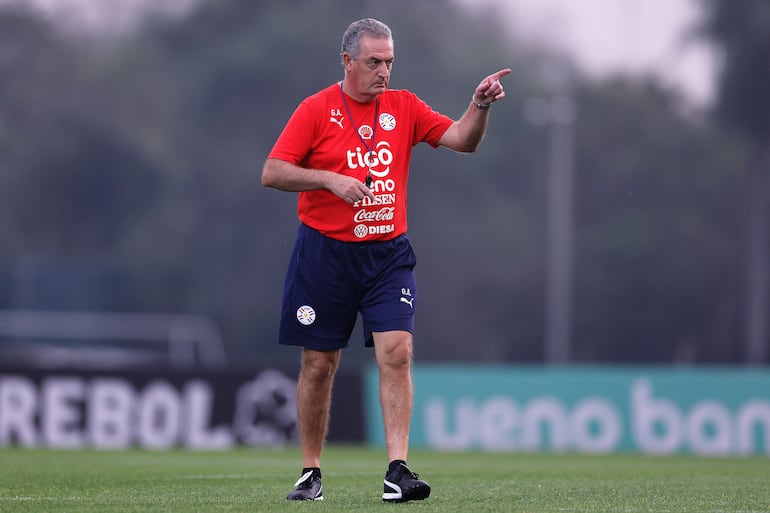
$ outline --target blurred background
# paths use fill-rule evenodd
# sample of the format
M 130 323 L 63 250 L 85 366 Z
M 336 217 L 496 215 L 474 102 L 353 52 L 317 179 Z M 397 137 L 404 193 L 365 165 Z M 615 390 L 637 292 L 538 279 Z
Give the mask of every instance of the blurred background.
M 390 87 L 410 89 L 442 113 L 459 118 L 479 80 L 502 67 L 511 67 L 504 100 L 494 105 L 487 136 L 478 152 L 470 156 L 419 146 L 413 156 L 410 193 L 410 236 L 418 256 L 419 307 L 415 353 L 419 362 L 716 364 L 765 365 L 769 362 L 770 114 L 770 4 L 765 0 L 592 0 L 584 2 L 483 0 L 298 1 L 210 0 L 1 0 L 0 5 L 0 358 L 4 366 L 144 366 L 166 362 L 245 369 L 297 362 L 299 351 L 276 345 L 283 276 L 296 229 L 296 196 L 260 187 L 261 164 L 299 101 L 343 76 L 338 53 L 342 34 L 350 21 L 371 15 L 391 25 L 397 56 Z M 371 362 L 357 329 L 345 359 Z

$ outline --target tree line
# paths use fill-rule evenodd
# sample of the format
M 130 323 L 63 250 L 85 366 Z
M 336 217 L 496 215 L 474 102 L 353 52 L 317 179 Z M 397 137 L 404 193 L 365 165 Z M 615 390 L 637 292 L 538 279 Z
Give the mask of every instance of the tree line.
M 725 48 L 726 64 L 716 108 L 696 117 L 681 110 L 681 93 L 649 77 L 618 76 L 600 80 L 585 78 L 563 56 L 517 43 L 499 18 L 482 17 L 448 1 L 334 2 L 276 2 L 203 1 L 184 19 L 148 18 L 135 32 L 119 37 L 73 34 L 16 3 L 0 9 L 0 309 L 140 311 L 206 314 L 221 326 L 231 360 L 245 364 L 296 360 L 296 352 L 275 346 L 283 276 L 296 225 L 295 196 L 263 189 L 258 181 L 262 161 L 299 100 L 343 76 L 337 49 L 347 23 L 365 16 L 379 17 L 394 29 L 396 59 L 391 86 L 413 90 L 436 109 L 454 118 L 461 115 L 478 80 L 500 67 L 513 67 L 504 100 L 494 105 L 488 133 L 478 153 L 468 156 L 421 146 L 414 150 L 410 183 L 410 237 L 417 251 L 420 298 L 415 349 L 419 360 L 537 362 L 544 360 L 548 146 L 549 130 L 523 115 L 530 100 L 550 95 L 542 63 L 555 62 L 572 77 L 567 91 L 574 101 L 574 242 L 570 355 L 573 362 L 719 363 L 744 362 L 750 355 L 749 332 L 759 330 L 760 350 L 752 357 L 767 360 L 767 335 L 761 321 L 746 322 L 749 307 L 769 319 L 766 279 L 751 296 L 750 272 L 762 271 L 762 237 L 767 240 L 767 102 L 756 104 L 758 84 L 769 75 L 748 71 L 768 50 L 766 3 L 704 1 L 703 34 Z M 368 359 L 356 331 L 351 342 L 350 358 Z

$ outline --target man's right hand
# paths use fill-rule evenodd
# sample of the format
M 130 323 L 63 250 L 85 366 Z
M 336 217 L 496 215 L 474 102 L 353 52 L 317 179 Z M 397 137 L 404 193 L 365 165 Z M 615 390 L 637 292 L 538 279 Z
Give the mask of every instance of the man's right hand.
M 359 201 L 366 197 L 375 200 L 374 196 L 369 188 L 357 178 L 325 170 L 306 169 L 279 159 L 267 159 L 263 168 L 262 177 L 262 185 L 286 192 L 299 192 L 324 189 L 328 190 L 349 204 Z
M 342 199 L 350 205 L 367 197 L 373 200 L 376 199 L 368 186 L 355 177 L 330 172 L 330 174 L 327 178 L 326 188 L 331 192 Z

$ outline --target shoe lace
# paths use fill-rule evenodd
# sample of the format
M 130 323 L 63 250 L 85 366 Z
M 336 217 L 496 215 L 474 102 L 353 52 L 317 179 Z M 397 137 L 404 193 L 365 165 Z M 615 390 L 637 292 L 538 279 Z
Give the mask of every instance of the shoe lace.
M 410 470 L 406 465 L 402 465 L 401 467 L 402 471 L 414 479 L 419 479 L 419 474 Z

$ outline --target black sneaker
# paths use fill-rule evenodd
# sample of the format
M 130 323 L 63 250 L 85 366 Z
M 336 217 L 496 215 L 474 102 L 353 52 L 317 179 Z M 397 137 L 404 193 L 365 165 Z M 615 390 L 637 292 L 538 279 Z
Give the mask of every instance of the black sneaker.
M 412 472 L 404 463 L 399 463 L 395 469 L 387 472 L 384 482 L 384 492 L 381 499 L 386 502 L 404 502 L 412 500 L 422 500 L 426 498 L 430 495 L 430 485 L 426 482 L 419 479 L 419 474 Z
M 287 500 L 304 500 L 323 501 L 323 497 L 322 492 L 323 488 L 321 476 L 311 471 L 306 471 L 295 484 L 295 489 L 290 492 L 287 496 Z

